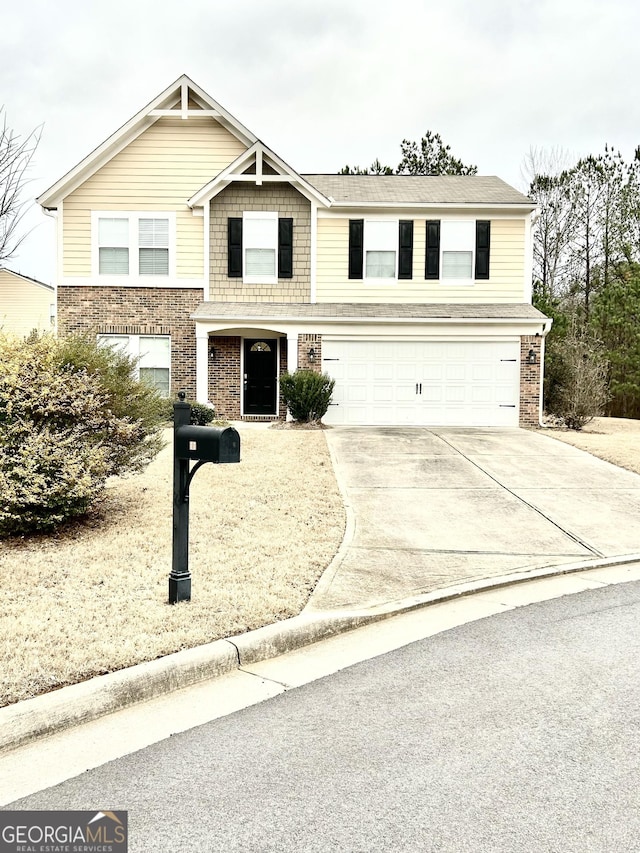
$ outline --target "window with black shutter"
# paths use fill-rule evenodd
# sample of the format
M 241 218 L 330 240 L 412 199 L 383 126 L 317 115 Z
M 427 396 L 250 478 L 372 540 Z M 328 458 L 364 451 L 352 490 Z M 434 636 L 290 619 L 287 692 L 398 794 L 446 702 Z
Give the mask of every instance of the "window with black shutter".
M 363 279 L 363 249 L 364 227 L 364 219 L 349 220 L 349 250 L 348 273 L 349 279 Z
M 426 248 L 425 271 L 425 279 L 430 279 L 435 280 L 439 279 L 440 269 L 440 220 L 426 220 Z
M 243 264 L 242 260 L 243 248 L 242 244 L 243 222 L 242 217 L 230 217 L 228 220 L 228 277 L 242 277 L 243 273 Z
M 293 278 L 293 218 L 279 218 L 278 223 L 278 278 Z
M 413 221 L 399 220 L 399 244 L 398 279 L 412 279 L 413 263 L 413 235 L 414 225 Z
M 490 221 L 476 220 L 476 227 L 475 266 L 475 280 L 485 280 L 489 279 L 490 257 Z

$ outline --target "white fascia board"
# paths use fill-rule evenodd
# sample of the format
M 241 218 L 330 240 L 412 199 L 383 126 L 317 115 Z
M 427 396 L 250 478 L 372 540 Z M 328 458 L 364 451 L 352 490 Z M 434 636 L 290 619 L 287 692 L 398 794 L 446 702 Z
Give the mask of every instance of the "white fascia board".
M 324 211 L 319 211 L 319 215 L 327 217 L 338 214 L 343 216 L 351 211 L 360 213 L 365 210 L 404 210 L 411 211 L 422 210 L 426 211 L 441 210 L 459 211 L 467 213 L 474 210 L 485 211 L 511 211 L 526 214 L 530 213 L 534 206 L 523 204 L 509 204 L 473 202 L 465 203 L 446 203 L 440 202 L 436 203 L 398 202 L 344 202 L 338 203 L 334 201 L 330 203 L 330 210 Z
M 284 322 L 305 325 L 311 324 L 320 325 L 376 325 L 422 326 L 457 325 L 466 326 L 470 325 L 493 326 L 524 326 L 548 331 L 546 321 L 540 318 L 467 318 L 449 317 L 427 318 L 353 316 L 345 317 L 310 316 L 305 317 L 288 315 L 256 317 L 238 314 L 209 318 L 194 314 L 190 317 L 198 323 L 210 323 L 214 322 L 223 326 L 235 326 L 239 324 L 246 324 L 271 327 L 275 323 Z
M 41 206 L 48 209 L 55 209 L 66 195 L 72 192 L 158 120 L 159 116 L 152 115 L 157 109 L 181 104 L 182 85 L 185 85 L 194 92 L 207 108 L 215 110 L 221 117 L 215 119 L 245 144 L 250 145 L 258 139 L 184 74 L 173 83 L 66 174 L 36 199 Z M 179 118 L 182 111 L 175 109 L 175 113 Z
M 359 339 L 420 340 L 427 338 L 437 340 L 517 340 L 523 335 L 530 335 L 532 330 L 515 321 L 508 324 L 494 325 L 485 321 L 471 321 L 464 325 L 451 321 L 428 326 L 415 321 L 401 323 L 397 318 L 387 323 L 375 323 L 370 320 L 359 322 L 355 319 L 345 321 L 338 325 L 330 322 L 328 318 L 317 318 L 313 322 L 298 318 L 289 319 L 257 318 L 236 321 L 232 318 L 216 319 L 195 318 L 196 334 L 224 334 L 246 336 L 257 331 L 266 337 L 270 333 L 290 336 L 294 329 L 298 334 L 309 332 L 322 335 L 333 340 Z
M 250 182 L 248 181 L 263 182 L 285 181 L 292 184 L 307 198 L 311 201 L 315 201 L 325 207 L 329 207 L 329 200 L 291 168 L 260 141 L 256 141 L 253 145 L 240 155 L 228 166 L 193 195 L 186 203 L 191 207 L 204 206 L 216 195 L 230 183 L 234 181 Z M 276 170 L 277 174 L 272 176 L 264 173 L 260 175 L 245 174 L 243 170 L 255 160 L 260 159 Z

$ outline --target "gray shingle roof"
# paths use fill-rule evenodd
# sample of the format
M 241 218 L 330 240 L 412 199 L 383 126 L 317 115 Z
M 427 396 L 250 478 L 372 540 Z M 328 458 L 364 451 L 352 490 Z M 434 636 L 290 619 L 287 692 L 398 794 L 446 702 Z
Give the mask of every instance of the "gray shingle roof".
M 389 204 L 447 204 L 492 205 L 512 204 L 534 207 L 536 203 L 497 177 L 465 176 L 419 176 L 397 175 L 389 176 L 367 175 L 317 175 L 307 174 L 301 176 L 327 197 L 331 197 L 338 204 L 358 203 Z
M 509 304 L 397 304 L 377 303 L 373 304 L 351 303 L 247 303 L 225 302 L 203 302 L 191 316 L 196 319 L 218 320 L 227 318 L 236 320 L 277 319 L 283 320 L 296 318 L 315 319 L 346 319 L 363 318 L 373 320 L 377 318 L 398 319 L 466 319 L 545 320 L 545 315 L 528 303 Z

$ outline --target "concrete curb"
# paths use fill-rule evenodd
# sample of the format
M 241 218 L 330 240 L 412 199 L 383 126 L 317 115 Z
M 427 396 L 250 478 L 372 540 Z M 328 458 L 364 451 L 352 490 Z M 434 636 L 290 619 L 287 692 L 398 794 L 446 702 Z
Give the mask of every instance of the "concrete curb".
M 85 723 L 129 706 L 203 682 L 353 629 L 427 606 L 478 593 L 539 579 L 555 577 L 588 570 L 640 562 L 640 553 L 596 560 L 543 568 L 460 584 L 396 601 L 357 610 L 345 607 L 331 611 L 315 611 L 307 607 L 300 615 L 244 634 L 173 654 L 48 693 L 0 709 L 0 752 L 5 752 L 63 730 Z

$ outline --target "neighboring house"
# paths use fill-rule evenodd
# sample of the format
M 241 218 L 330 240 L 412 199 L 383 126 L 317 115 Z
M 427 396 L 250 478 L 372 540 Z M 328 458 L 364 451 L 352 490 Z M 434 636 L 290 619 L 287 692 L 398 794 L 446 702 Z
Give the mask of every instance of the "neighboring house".
M 220 414 L 232 419 L 284 417 L 277 377 L 300 367 L 326 371 L 336 380 L 333 402 L 325 419 L 328 424 L 531 425 L 539 421 L 543 339 L 551 323 L 531 305 L 531 217 L 535 203 L 495 177 L 299 175 L 186 76 L 181 77 L 37 200 L 58 218 L 58 322 L 60 331 L 91 330 L 139 355 L 141 370 L 168 393 L 184 388 L 189 397 L 211 402 Z
M 5 268 L 0 268 L 0 331 L 13 333 L 19 336 L 26 336 L 35 330 L 40 332 L 52 330 L 55 319 L 55 289 L 49 285 Z

